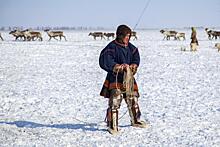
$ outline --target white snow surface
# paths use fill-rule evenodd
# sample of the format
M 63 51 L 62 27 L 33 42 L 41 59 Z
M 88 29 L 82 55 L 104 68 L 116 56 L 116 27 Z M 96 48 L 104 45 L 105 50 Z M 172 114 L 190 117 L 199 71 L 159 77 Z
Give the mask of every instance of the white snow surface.
M 167 146 L 171 147 L 178 146 L 220 147 L 220 53 L 214 48 L 214 44 L 220 41 L 220 40 L 209 40 L 204 30 L 197 30 L 198 38 L 200 46 L 198 52 L 189 52 L 190 34 L 191 30 L 180 30 L 186 33 L 186 41 L 162 40 L 163 37 L 159 30 L 147 30 L 145 31 L 137 31 L 138 36 L 138 40 L 131 39 L 132 43 L 139 48 L 141 59 L 141 63 L 136 78 L 140 91 L 139 103 L 142 114 L 141 118 L 150 122 L 151 127 L 147 129 L 135 128 L 130 126 L 130 120 L 125 102 L 123 100 L 119 113 L 120 121 L 119 119 L 120 134 L 113 136 L 106 131 L 106 125 L 104 121 L 108 104 L 108 99 L 98 96 L 107 73 L 99 67 L 98 60 L 101 50 L 108 44 L 110 40 L 95 40 L 90 36 L 88 36 L 89 31 L 64 31 L 68 41 L 58 41 L 54 40 L 48 41 L 48 36 L 43 32 L 43 41 L 28 42 L 16 41 L 6 32 L 2 32 L 5 41 L 0 41 L 0 146 L 116 146 Z M 187 51 L 180 51 L 184 47 Z

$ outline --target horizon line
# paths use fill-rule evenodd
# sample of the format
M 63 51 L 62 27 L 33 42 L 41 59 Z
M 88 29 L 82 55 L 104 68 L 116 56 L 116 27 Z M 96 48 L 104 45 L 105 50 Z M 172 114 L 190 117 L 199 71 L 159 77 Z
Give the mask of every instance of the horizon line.
M 0 26 L 0 30 L 2 31 L 11 30 L 19 29 L 20 30 L 26 29 L 41 30 L 49 29 L 52 30 L 109 30 L 116 29 L 116 27 L 106 27 L 98 26 L 94 27 L 90 26 L 37 26 L 33 27 L 21 26 Z M 138 27 L 134 30 L 147 30 L 164 29 L 190 29 L 192 26 L 184 26 L 186 27 Z M 193 26 L 198 29 L 211 28 L 219 28 L 220 30 L 220 26 L 208 26 L 210 27 L 204 26 Z

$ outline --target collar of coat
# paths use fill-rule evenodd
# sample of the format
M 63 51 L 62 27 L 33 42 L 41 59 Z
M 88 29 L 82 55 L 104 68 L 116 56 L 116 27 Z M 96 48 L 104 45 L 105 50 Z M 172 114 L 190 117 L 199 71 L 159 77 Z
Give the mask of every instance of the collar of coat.
M 121 43 L 117 42 L 119 41 L 114 40 L 115 43 L 123 47 L 127 47 L 128 46 L 128 42 L 127 44 Z

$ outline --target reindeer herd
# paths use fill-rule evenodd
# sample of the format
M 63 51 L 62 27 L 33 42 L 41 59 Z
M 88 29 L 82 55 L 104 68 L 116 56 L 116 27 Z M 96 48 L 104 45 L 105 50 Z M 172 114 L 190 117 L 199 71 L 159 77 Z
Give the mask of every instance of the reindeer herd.
M 15 38 L 15 40 L 28 41 L 34 41 L 36 40 L 43 41 L 43 38 L 41 32 L 29 30 L 30 29 L 28 29 L 20 31 L 21 30 L 14 30 L 9 32 L 9 34 L 14 36 Z M 162 30 L 164 29 L 160 30 L 160 33 L 162 33 L 164 37 L 163 40 L 169 40 L 172 38 L 175 40 L 186 40 L 186 38 L 185 33 L 171 30 Z M 90 32 L 88 36 L 92 36 L 94 39 L 95 40 L 98 38 L 102 39 L 106 39 L 106 37 L 108 41 L 110 38 L 113 39 L 115 38 L 115 33 L 107 32 Z M 66 37 L 63 32 L 64 31 L 51 31 L 48 29 L 47 29 L 43 31 L 46 32 L 49 38 L 48 42 L 49 41 L 52 39 L 58 40 L 57 38 L 58 36 L 61 41 L 63 37 L 65 41 L 67 41 Z M 206 28 L 205 27 L 205 31 L 208 36 L 208 38 L 209 40 L 216 39 L 220 38 L 220 31 L 210 30 L 212 29 Z M 133 31 L 131 35 L 132 38 L 133 36 L 133 40 L 137 40 L 137 33 Z M 220 43 L 216 43 L 215 46 L 218 50 L 220 53 Z M 4 41 L 3 37 L 2 36 L 0 32 L 0 40 Z
M 24 30 L 21 31 L 19 30 L 14 30 L 9 32 L 9 34 L 15 37 L 15 41 L 19 40 L 24 41 L 34 41 L 36 40 L 43 41 L 42 35 L 41 32 L 36 31 L 32 31 L 28 29 Z M 59 40 L 62 40 L 63 37 L 65 41 L 67 41 L 66 37 L 63 32 L 64 31 L 51 31 L 48 29 L 47 29 L 43 31 L 46 32 L 49 38 L 48 42 L 49 41 L 53 38 L 53 39 L 58 40 L 57 37 L 59 37 Z M 90 31 L 89 36 L 93 36 L 94 40 L 96 40 L 96 38 L 100 37 L 101 39 L 105 39 L 109 40 L 110 38 L 113 39 L 115 38 L 115 33 L 103 32 L 91 32 Z M 134 37 L 134 41 L 136 39 L 137 41 L 137 34 L 136 32 L 132 32 L 131 37 Z M 0 32 L 0 38 L 2 41 L 4 40 Z
M 98 36 L 99 38 L 100 36 L 101 40 L 106 38 L 104 37 L 106 37 L 108 41 L 110 37 L 111 38 L 114 39 L 115 37 L 115 33 L 111 33 L 107 32 L 108 33 L 104 32 L 90 32 L 88 36 L 93 36 L 93 37 L 95 41 Z M 131 37 L 134 37 L 134 40 L 137 40 L 137 33 L 133 31 L 132 30 Z
M 164 36 L 163 40 L 170 40 L 171 36 L 172 38 L 173 36 L 174 40 L 181 40 L 181 37 L 183 41 L 184 40 L 186 39 L 185 34 L 185 33 L 175 31 L 171 30 L 168 31 L 164 30 L 160 30 L 160 31 Z M 220 31 L 215 31 L 208 28 L 205 28 L 205 32 L 207 33 L 208 37 L 209 40 L 216 39 L 218 39 L 218 36 L 220 39 Z
M 28 29 L 20 31 L 21 30 L 14 30 L 9 32 L 9 34 L 15 37 L 15 41 L 19 40 L 24 41 L 34 41 L 36 40 L 43 41 L 43 38 L 41 32 L 36 31 L 32 31 Z M 49 36 L 49 40 L 47 41 L 50 41 L 53 37 L 53 39 L 58 40 L 56 37 L 59 37 L 60 39 L 60 41 L 63 37 L 66 41 L 66 37 L 64 35 L 63 31 L 50 31 L 49 29 L 45 29 L 47 30 L 44 30 L 47 34 Z M 0 38 L 3 42 L 3 37 L 1 36 L 1 32 L 0 34 Z
M 166 40 L 170 40 L 171 37 L 175 38 L 173 39 L 176 40 L 181 40 L 181 37 L 184 41 L 186 39 L 185 34 L 186 33 L 182 33 L 174 31 L 170 31 L 160 30 L 160 31 L 164 36 L 163 40 L 166 39 Z
M 184 40 L 186 39 L 185 34 L 185 33 L 175 31 L 171 30 L 168 31 L 164 30 L 160 30 L 160 34 L 161 32 L 164 36 L 163 40 L 170 40 L 171 36 L 172 38 L 173 36 L 174 40 L 181 40 L 181 37 L 183 41 Z M 215 31 L 208 28 L 205 28 L 205 32 L 207 33 L 209 41 L 210 40 L 215 39 L 215 40 L 219 38 L 220 38 L 220 31 Z M 220 43 L 216 43 L 215 46 L 218 50 L 219 53 L 220 51 Z M 184 51 L 185 51 L 185 47 L 183 48 L 180 49 Z
M 174 31 L 172 30 L 168 30 L 170 31 L 164 30 L 163 29 L 159 31 L 164 35 L 163 41 L 164 40 L 170 40 L 172 38 L 175 40 L 186 40 L 186 36 L 185 33 L 181 32 Z M 107 38 L 108 41 L 110 37 L 111 38 L 113 39 L 115 36 L 115 34 L 113 33 L 97 32 L 90 32 L 89 35 L 90 37 L 91 35 L 94 39 L 95 40 L 100 37 L 101 41 L 103 39 Z M 208 39 L 210 40 L 215 38 L 216 40 L 219 36 L 220 39 L 220 32 L 218 31 L 209 30 L 207 27 L 205 30 L 208 35 Z M 134 40 L 137 40 L 137 33 L 133 31 L 131 35 L 131 37 L 134 37 Z
M 37 39 L 41 41 L 43 40 L 42 37 L 41 33 L 39 32 L 38 32 L 31 31 L 27 29 L 22 31 L 16 30 L 14 30 L 8 33 L 12 35 L 15 37 L 15 40 L 19 40 L 17 39 L 25 41 L 29 41 L 33 40 L 31 41 L 37 40 Z

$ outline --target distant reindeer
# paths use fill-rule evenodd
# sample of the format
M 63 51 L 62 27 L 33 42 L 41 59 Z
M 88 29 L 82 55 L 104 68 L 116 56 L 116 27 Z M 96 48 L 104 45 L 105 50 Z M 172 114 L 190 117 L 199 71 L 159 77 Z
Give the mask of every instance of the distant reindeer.
M 219 53 L 220 51 L 220 43 L 216 43 L 215 46 L 218 50 Z
M 13 35 L 15 37 L 15 41 L 18 39 L 23 39 L 23 41 L 24 41 L 26 37 L 25 38 L 25 34 L 21 31 L 17 30 L 12 30 L 14 31 L 10 31 L 9 34 Z
M 216 40 L 219 36 L 220 39 L 220 31 L 214 31 L 207 28 L 205 28 L 205 30 L 208 35 L 209 40 L 210 40 L 215 38 Z
M 49 41 L 53 38 L 56 40 L 59 40 L 55 37 L 59 37 L 61 41 L 62 36 L 67 42 L 65 35 L 64 37 L 63 33 L 64 35 L 63 31 L 49 31 L 49 29 L 45 29 L 47 30 L 43 30 L 48 34 L 49 38 L 50 36 Z
M 92 32 L 94 33 L 90 32 L 88 36 L 93 36 L 96 41 L 96 37 L 100 37 L 102 41 L 103 37 L 105 40 L 104 33 L 102 32 Z
M 174 37 L 174 40 L 178 39 L 176 37 L 177 32 L 175 31 L 170 31 L 160 30 L 160 31 L 164 36 L 163 40 L 166 39 L 166 40 L 170 40 L 170 37 Z
M 15 30 L 10 32 L 9 34 L 11 34 L 16 37 L 15 40 L 17 40 L 19 38 L 23 39 L 23 41 L 32 41 L 30 40 L 34 41 L 35 39 L 36 38 L 41 40 L 42 41 L 41 33 L 39 32 L 35 32 L 31 31 L 28 29 L 21 31 Z
M 179 31 L 176 35 L 176 38 L 179 40 L 181 40 L 182 37 L 184 41 L 186 38 L 185 37 L 185 33 L 179 33 Z
M 0 37 L 2 41 L 4 40 L 2 36 L 1 37 L 1 33 L 0 32 Z
M 209 28 L 205 28 L 205 30 L 208 36 L 208 38 L 210 41 L 213 37 L 212 32 L 212 30 L 207 29 Z
M 24 34 L 24 39 L 25 37 L 24 41 L 29 41 L 33 40 L 32 36 L 29 30 L 30 29 L 27 29 L 20 32 Z
M 218 36 L 220 39 L 220 31 L 212 31 L 213 38 L 217 39 Z
M 139 39 L 137 37 L 137 33 L 134 31 L 131 32 L 131 37 L 134 37 L 134 41 L 135 40 Z
M 104 37 L 105 35 L 109 41 L 109 37 L 112 37 L 112 40 L 115 36 L 115 34 L 113 33 L 104 33 Z
M 41 33 L 36 31 L 29 31 L 29 32 L 31 35 L 31 39 L 34 41 L 36 37 L 36 41 L 38 38 L 38 40 L 43 41 L 43 39 Z

